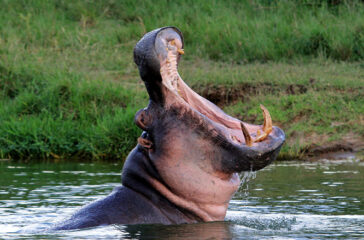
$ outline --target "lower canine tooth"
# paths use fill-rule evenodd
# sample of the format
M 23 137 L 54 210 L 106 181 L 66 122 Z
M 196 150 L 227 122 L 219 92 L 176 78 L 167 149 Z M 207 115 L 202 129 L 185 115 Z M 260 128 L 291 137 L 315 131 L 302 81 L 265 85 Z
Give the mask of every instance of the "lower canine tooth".
M 262 108 L 264 120 L 263 127 L 263 133 L 260 132 L 260 130 L 257 130 L 257 138 L 253 141 L 255 142 L 259 142 L 265 140 L 272 131 L 272 120 L 270 115 L 267 109 L 262 105 L 260 105 L 261 110 Z
M 260 105 L 261 110 L 262 108 L 264 118 L 263 129 L 264 132 L 268 135 L 272 130 L 272 120 L 268 110 L 262 105 Z

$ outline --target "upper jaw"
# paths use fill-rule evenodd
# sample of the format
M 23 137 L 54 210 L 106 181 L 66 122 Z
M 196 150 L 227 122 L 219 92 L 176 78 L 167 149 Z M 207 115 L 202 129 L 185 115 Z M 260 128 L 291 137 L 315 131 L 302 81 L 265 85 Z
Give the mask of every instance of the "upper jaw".
M 265 166 L 264 164 L 273 161 L 285 140 L 284 132 L 277 127 L 273 127 L 272 123 L 268 110 L 261 106 L 264 117 L 264 125 L 253 125 L 245 123 L 228 115 L 215 105 L 196 93 L 186 84 L 178 74 L 177 67 L 181 54 L 183 54 L 183 37 L 181 32 L 175 27 L 166 27 L 158 29 L 146 34 L 137 44 L 134 50 L 134 61 L 138 66 L 140 74 L 146 85 L 151 101 L 164 108 L 167 109 L 177 104 L 191 110 L 197 118 L 201 118 L 206 124 L 214 128 L 220 143 L 223 138 L 224 145 L 237 156 L 243 157 L 249 164 L 251 170 L 257 170 Z
M 179 47 L 183 48 L 183 38 L 182 34 L 178 28 L 174 27 L 165 27 L 156 29 L 144 35 L 139 41 L 134 48 L 134 61 L 138 67 L 142 79 L 146 82 L 153 85 L 157 82 L 161 81 L 160 76 L 160 70 L 162 60 L 167 58 L 167 53 L 165 50 L 167 43 L 174 39 L 179 39 L 182 45 Z

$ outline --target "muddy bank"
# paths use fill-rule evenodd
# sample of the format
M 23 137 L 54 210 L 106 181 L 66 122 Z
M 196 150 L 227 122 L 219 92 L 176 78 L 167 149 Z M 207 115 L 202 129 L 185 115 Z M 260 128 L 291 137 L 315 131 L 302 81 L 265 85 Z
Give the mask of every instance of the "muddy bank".
M 220 107 L 223 107 L 227 105 L 236 103 L 238 101 L 248 101 L 251 97 L 259 95 L 276 95 L 280 94 L 287 95 L 296 95 L 305 94 L 308 90 L 317 91 L 331 91 L 336 92 L 339 94 L 347 93 L 354 94 L 360 94 L 364 89 L 364 88 L 352 88 L 340 89 L 334 86 L 329 85 L 325 86 L 316 85 L 316 81 L 314 78 L 310 78 L 307 85 L 301 84 L 284 84 L 278 85 L 267 82 L 261 83 L 243 83 L 235 84 L 230 86 L 222 85 L 211 84 L 205 85 L 193 85 L 192 88 L 196 90 L 198 94 L 205 98 L 209 100 Z
M 363 156 L 364 150 L 364 140 L 362 137 L 356 136 L 353 134 L 348 134 L 341 139 L 334 141 L 325 143 L 321 145 L 317 144 L 311 144 L 307 149 L 303 150 L 303 154 L 313 160 L 321 158 L 334 159 L 341 158 L 345 155 L 357 155 L 359 158 Z
M 354 158 L 364 161 L 364 139 L 357 136 L 355 136 L 352 138 L 346 136 L 341 139 L 329 142 L 319 143 L 313 143 L 306 146 L 302 146 L 300 151 L 297 154 L 295 153 L 292 154 L 285 152 L 279 155 L 277 159 L 278 161 L 295 160 L 303 160 L 314 161 L 322 159 L 334 160 Z M 288 136 L 287 141 L 291 140 Z M 325 135 L 321 138 L 327 138 Z M 305 138 L 300 141 L 305 141 Z M 308 138 L 306 142 L 310 141 Z

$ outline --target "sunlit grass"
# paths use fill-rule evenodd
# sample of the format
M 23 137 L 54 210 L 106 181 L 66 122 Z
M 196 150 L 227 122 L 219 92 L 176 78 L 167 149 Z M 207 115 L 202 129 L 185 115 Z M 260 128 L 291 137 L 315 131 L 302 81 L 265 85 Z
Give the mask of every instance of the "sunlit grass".
M 363 136 L 363 103 L 364 10 L 363 3 L 354 1 L 337 5 L 317 4 L 301 4 L 291 1 L 192 1 L 36 1 L 2 1 L 0 5 L 0 158 L 43 158 L 74 157 L 88 159 L 123 159 L 135 144 L 140 131 L 133 123 L 134 114 L 139 109 L 146 106 L 148 98 L 133 61 L 132 51 L 136 42 L 148 31 L 161 26 L 174 25 L 181 29 L 185 38 L 185 54 L 180 66 L 181 75 L 195 90 L 207 97 L 217 95 L 215 101 L 230 114 L 251 122 L 260 123 L 262 119 L 258 107 L 261 102 L 270 110 L 274 121 L 287 132 L 287 143 L 282 150 L 285 155 L 298 156 L 314 141 L 309 137 L 316 133 L 327 142 L 351 132 Z M 216 89 L 224 90 L 215 95 Z

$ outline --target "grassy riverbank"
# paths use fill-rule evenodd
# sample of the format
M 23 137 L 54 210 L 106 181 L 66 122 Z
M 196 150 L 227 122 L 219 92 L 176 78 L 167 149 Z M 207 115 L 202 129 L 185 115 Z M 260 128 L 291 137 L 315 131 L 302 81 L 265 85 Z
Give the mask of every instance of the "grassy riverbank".
M 42 158 L 123 159 L 134 145 L 140 132 L 133 123 L 134 112 L 147 105 L 147 96 L 132 59 L 132 48 L 145 32 L 161 26 L 170 25 L 178 26 L 184 34 L 186 42 L 186 53 L 181 63 L 180 74 L 196 91 L 217 104 L 230 114 L 249 122 L 260 123 L 262 119 L 258 103 L 263 104 L 270 110 L 274 123 L 283 128 L 287 135 L 287 142 L 282 150 L 281 158 L 304 156 L 309 153 L 326 151 L 317 146 L 327 146 L 326 150 L 360 148 L 364 133 L 364 4 L 357 2 L 343 3 L 338 5 L 316 4 L 298 4 L 293 1 L 279 1 L 269 4 L 260 2 L 250 3 L 196 1 L 192 3 L 182 2 L 153 1 L 153 5 L 147 1 L 0 1 L 0 158 L 26 159 Z

